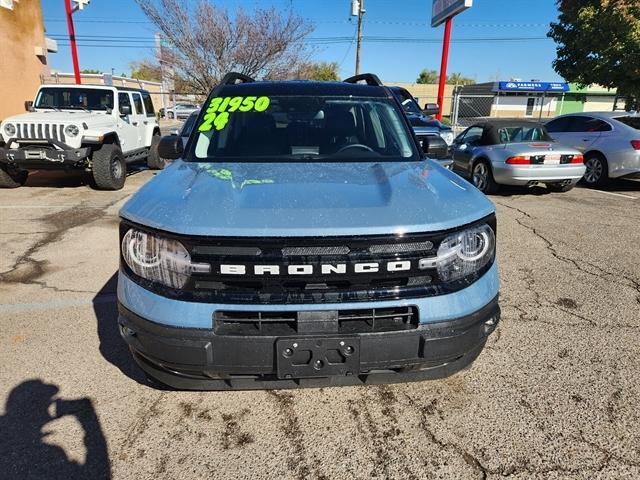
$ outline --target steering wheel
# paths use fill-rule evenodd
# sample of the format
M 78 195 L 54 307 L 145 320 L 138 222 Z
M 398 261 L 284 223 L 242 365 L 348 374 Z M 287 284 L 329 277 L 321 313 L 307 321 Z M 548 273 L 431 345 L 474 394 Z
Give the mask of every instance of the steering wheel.
M 361 148 L 371 152 L 375 151 L 374 150 L 368 146 L 363 144 L 349 144 L 339 149 L 336 153 L 340 153 L 348 149 L 353 148 Z

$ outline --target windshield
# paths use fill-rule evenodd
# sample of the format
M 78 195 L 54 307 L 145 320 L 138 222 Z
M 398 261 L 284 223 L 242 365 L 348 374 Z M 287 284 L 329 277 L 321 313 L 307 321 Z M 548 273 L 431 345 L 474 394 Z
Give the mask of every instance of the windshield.
M 377 97 L 315 96 L 225 97 L 214 98 L 202 109 L 207 111 L 197 122 L 194 156 L 199 161 L 268 161 L 293 161 L 297 160 L 312 161 L 379 161 L 387 159 L 418 159 L 419 157 L 399 111 L 392 100 Z
M 640 116 L 626 116 L 624 117 L 615 117 L 615 120 L 619 121 L 627 125 L 628 126 L 637 130 L 640 130 Z
M 114 103 L 114 96 L 111 90 L 102 89 L 80 88 L 42 88 L 39 92 L 35 102 L 35 108 L 46 109 L 73 109 L 96 110 L 102 110 L 113 109 Z
M 187 119 L 183 125 L 182 129 L 180 133 L 180 136 L 186 137 L 190 136 L 194 126 L 197 119 L 197 114 L 191 114 Z
M 500 143 L 514 143 L 532 141 L 550 141 L 551 138 L 543 127 L 539 126 L 534 126 L 530 127 L 524 126 L 518 126 L 514 127 L 509 127 L 499 128 L 498 131 Z
M 422 111 L 417 103 L 412 99 L 407 99 L 403 101 L 402 100 L 402 105 L 405 112 L 420 115 L 422 114 Z

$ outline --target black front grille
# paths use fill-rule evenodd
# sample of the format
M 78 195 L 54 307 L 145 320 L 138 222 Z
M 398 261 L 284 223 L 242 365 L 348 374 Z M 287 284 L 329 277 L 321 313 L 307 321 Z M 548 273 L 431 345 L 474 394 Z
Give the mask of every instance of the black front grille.
M 316 237 L 248 238 L 193 237 L 159 232 L 123 221 L 121 225 L 121 240 L 128 229 L 132 227 L 179 240 L 189 251 L 192 261 L 211 265 L 211 273 L 194 273 L 182 290 L 174 290 L 138 277 L 121 261 L 122 268 L 129 276 L 146 288 L 166 296 L 183 300 L 225 304 L 319 304 L 379 301 L 403 298 L 415 298 L 446 294 L 459 290 L 473 283 L 491 267 L 492 261 L 479 271 L 455 282 L 442 282 L 433 263 L 440 243 L 451 231 L 421 234 L 351 237 Z M 495 230 L 495 217 L 491 216 L 468 226 L 487 223 Z
M 409 330 L 417 328 L 419 323 L 417 307 L 401 307 L 374 309 L 298 312 L 294 311 L 269 312 L 253 311 L 248 312 L 238 311 L 217 311 L 214 316 L 214 331 L 217 335 L 264 336 L 274 336 L 321 333 L 354 334 Z

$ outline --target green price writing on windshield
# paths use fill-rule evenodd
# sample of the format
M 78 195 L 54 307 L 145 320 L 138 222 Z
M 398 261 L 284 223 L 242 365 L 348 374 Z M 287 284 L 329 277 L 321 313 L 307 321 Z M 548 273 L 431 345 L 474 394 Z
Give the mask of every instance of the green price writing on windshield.
M 202 123 L 198 129 L 201 132 L 207 132 L 214 128 L 219 131 L 226 127 L 231 113 L 236 112 L 262 112 L 266 111 L 270 104 L 270 98 L 265 96 L 258 97 L 254 96 L 250 96 L 244 97 L 238 96 L 236 97 L 214 97 L 210 102 Z

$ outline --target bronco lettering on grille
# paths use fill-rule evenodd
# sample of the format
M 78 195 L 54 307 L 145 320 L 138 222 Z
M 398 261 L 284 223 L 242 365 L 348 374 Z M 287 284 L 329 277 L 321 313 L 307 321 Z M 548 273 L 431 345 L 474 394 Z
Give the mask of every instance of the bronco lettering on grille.
M 274 265 L 253 265 L 231 264 L 220 264 L 219 268 L 220 274 L 225 275 L 311 275 L 318 274 L 322 275 L 345 274 L 350 273 L 361 274 L 374 273 L 382 271 L 393 272 L 397 272 L 408 271 L 415 267 L 420 270 L 424 270 L 435 266 L 435 258 L 426 258 L 413 262 L 408 260 L 400 261 L 391 261 L 383 263 L 375 262 L 367 262 L 348 264 L 344 263 L 328 264 L 291 264 L 286 266 Z

